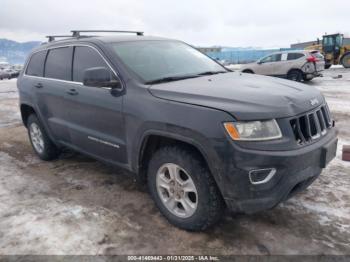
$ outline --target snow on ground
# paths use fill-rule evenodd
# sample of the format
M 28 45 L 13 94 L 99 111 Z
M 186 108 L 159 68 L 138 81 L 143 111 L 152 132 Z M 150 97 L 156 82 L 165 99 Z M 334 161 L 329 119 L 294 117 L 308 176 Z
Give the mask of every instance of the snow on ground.
M 14 80 L 8 81 L 0 81 L 0 254 L 223 254 L 350 254 L 350 162 L 341 161 L 342 144 L 350 144 L 350 71 L 338 67 L 325 71 L 324 76 L 308 83 L 323 92 L 333 113 L 339 133 L 339 142 L 337 156 L 309 188 L 288 201 L 271 210 L 252 215 L 227 215 L 217 227 L 201 233 L 191 233 L 180 230 L 168 224 L 155 207 L 146 191 L 137 187 L 132 178 L 123 171 L 105 165 L 82 155 L 67 151 L 58 160 L 51 162 L 41 161 L 34 155 L 27 138 L 26 129 L 22 127 L 18 107 L 18 96 Z
M 0 128 L 3 127 L 15 124 L 20 122 L 20 115 L 18 111 L 18 105 L 17 103 L 18 99 L 18 95 L 17 88 L 15 88 L 16 83 L 16 79 L 12 79 L 10 80 L 0 80 L 0 103 L 1 107 L 0 112 Z

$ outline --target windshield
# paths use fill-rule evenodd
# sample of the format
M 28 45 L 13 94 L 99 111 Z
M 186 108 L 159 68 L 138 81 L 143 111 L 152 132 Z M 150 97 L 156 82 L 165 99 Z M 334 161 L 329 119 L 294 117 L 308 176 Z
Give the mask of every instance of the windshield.
M 227 70 L 197 50 L 183 43 L 174 41 L 137 41 L 133 42 L 126 42 L 112 43 L 112 48 L 125 65 L 133 72 L 137 75 L 146 83 L 157 82 L 155 81 L 163 79 L 169 81 L 177 79 L 183 79 L 189 77 L 200 76 L 200 74 L 213 74 L 215 73 L 226 72 Z
M 323 41 L 323 45 L 328 46 L 333 46 L 334 44 L 334 40 L 332 36 L 326 36 L 328 37 L 324 37 Z

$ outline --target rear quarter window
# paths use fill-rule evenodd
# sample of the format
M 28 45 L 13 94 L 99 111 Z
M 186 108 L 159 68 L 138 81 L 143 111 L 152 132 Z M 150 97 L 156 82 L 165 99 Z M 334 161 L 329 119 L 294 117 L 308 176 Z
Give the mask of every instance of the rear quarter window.
M 305 56 L 303 55 L 305 54 L 299 53 L 288 53 L 287 60 L 294 60 L 298 59 Z
M 49 50 L 49 52 L 47 56 L 45 67 L 45 77 L 63 80 L 71 81 L 72 77 L 71 75 L 72 63 L 72 52 L 73 48 L 71 47 L 59 47 L 61 48 L 56 48 Z
M 46 49 L 45 51 L 41 51 L 34 53 L 31 57 L 26 70 L 26 75 L 42 77 L 44 73 L 44 65 L 47 52 Z

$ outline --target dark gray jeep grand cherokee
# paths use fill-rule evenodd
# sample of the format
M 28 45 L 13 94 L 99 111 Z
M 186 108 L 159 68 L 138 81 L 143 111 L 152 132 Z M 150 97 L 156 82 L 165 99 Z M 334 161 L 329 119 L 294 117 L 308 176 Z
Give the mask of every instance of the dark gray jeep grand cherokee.
M 73 38 L 45 43 L 32 52 L 18 80 L 21 114 L 34 150 L 42 160 L 51 160 L 58 157 L 61 148 L 67 147 L 108 163 L 122 167 L 134 173 L 138 180 L 148 184 L 150 193 L 160 211 L 173 224 L 186 230 L 203 230 L 217 222 L 226 208 L 234 212 L 251 213 L 272 208 L 309 186 L 318 176 L 330 160 L 335 156 L 337 141 L 334 124 L 324 97 L 313 87 L 291 81 L 230 71 L 190 46 L 179 41 L 141 35 L 107 36 L 82 36 L 76 31 Z

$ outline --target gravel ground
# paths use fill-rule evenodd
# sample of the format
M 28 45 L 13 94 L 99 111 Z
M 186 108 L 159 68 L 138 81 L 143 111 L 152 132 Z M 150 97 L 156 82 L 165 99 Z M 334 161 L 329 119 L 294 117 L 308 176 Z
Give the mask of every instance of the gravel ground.
M 350 162 L 341 161 L 341 152 L 342 144 L 350 144 L 350 70 L 335 68 L 326 71 L 323 78 L 319 78 L 309 83 L 322 91 L 325 95 L 336 120 L 339 133 L 340 142 L 336 159 L 326 168 L 318 180 L 307 190 L 272 210 L 253 215 L 226 216 L 220 224 L 214 228 L 202 233 L 190 233 L 171 226 L 158 212 L 148 194 L 137 186 L 131 177 L 122 170 L 110 167 L 82 155 L 66 151 L 58 160 L 51 162 L 40 161 L 34 154 L 28 140 L 26 130 L 21 124 L 18 108 L 18 97 L 15 80 L 0 81 L 0 254 L 173 254 L 210 254 L 214 255 L 243 254 L 350 254 Z M 335 77 L 342 74 L 342 78 Z

